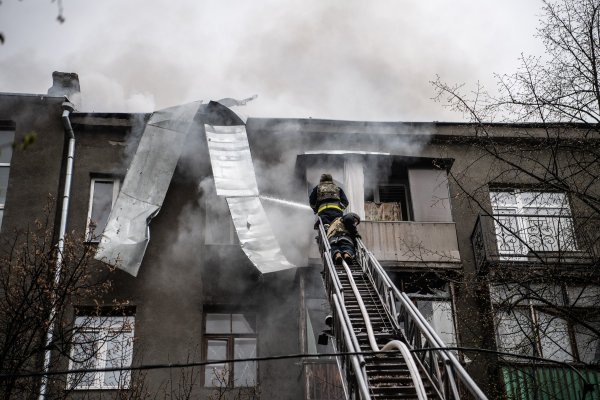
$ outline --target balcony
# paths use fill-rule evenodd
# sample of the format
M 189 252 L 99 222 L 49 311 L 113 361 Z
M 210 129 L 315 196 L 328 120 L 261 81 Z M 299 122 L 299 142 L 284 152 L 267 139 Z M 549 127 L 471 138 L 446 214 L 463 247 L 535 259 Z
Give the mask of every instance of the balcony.
M 447 268 L 458 268 L 460 264 L 460 258 L 455 223 L 439 222 L 420 222 L 398 221 L 393 222 L 373 221 L 364 221 L 359 225 L 358 229 L 367 248 L 371 250 L 381 264 L 390 266 L 409 263 L 415 266 L 431 266 Z
M 595 259 L 599 249 L 600 231 L 597 220 L 588 218 L 574 218 L 568 215 L 516 214 L 479 215 L 471 237 L 476 265 L 478 272 L 487 272 L 489 268 L 499 264 L 507 265 L 509 264 L 526 266 L 545 265 L 563 265 L 571 267 L 588 265 Z

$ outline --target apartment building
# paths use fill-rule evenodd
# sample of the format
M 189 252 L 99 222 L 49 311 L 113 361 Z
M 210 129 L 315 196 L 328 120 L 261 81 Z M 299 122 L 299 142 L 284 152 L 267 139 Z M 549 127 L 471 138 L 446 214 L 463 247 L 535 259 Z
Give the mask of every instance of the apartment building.
M 466 123 L 416 122 L 376 122 L 238 117 L 244 110 L 227 99 L 184 106 L 194 111 L 182 128 L 180 108 L 149 114 L 87 112 L 69 108 L 78 96 L 79 84 L 74 74 L 54 73 L 55 82 L 48 94 L 0 93 L 0 206 L 2 210 L 0 240 L 13 244 L 18 233 L 46 219 L 54 243 L 59 243 L 62 224 L 71 242 L 78 238 L 90 248 L 121 246 L 111 268 L 99 260 L 89 260 L 93 278 L 111 281 L 98 298 L 70 297 L 61 325 L 69 328 L 72 335 L 61 335 L 56 327 L 51 348 L 29 357 L 20 370 L 44 372 L 43 355 L 50 353 L 48 371 L 93 370 L 50 375 L 45 390 L 47 398 L 116 398 L 177 397 L 188 393 L 193 398 L 328 399 L 345 397 L 345 377 L 335 356 L 251 360 L 285 355 L 334 353 L 336 349 L 318 338 L 329 329 L 324 320 L 332 311 L 322 280 L 323 263 L 316 243 L 313 212 L 303 207 L 320 174 L 328 171 L 351 199 L 349 209 L 362 217 L 359 229 L 364 243 L 402 293 L 406 294 L 447 346 L 464 348 L 453 352 L 490 399 L 579 398 L 586 389 L 590 398 L 599 398 L 600 369 L 600 281 L 598 274 L 597 184 L 592 177 L 596 167 L 588 153 L 573 162 L 573 146 L 594 149 L 595 140 L 581 140 L 581 125 L 552 127 L 563 135 L 549 143 L 544 126 L 492 124 L 484 128 Z M 241 122 L 245 127 L 246 147 L 214 147 L 219 126 L 236 126 Z M 240 205 L 245 195 L 229 191 L 234 177 L 246 183 L 255 179 L 259 203 Z M 551 161 L 564 162 L 553 179 L 541 179 L 537 171 Z M 565 173 L 575 186 L 588 185 L 581 192 L 566 191 L 560 176 Z M 143 192 L 155 201 L 150 209 L 141 207 L 135 195 Z M 39 376 L 20 378 L 37 388 L 44 385 Z M 119 229 L 111 230 L 125 219 L 131 228 L 123 238 Z M 237 359 L 248 361 L 200 365 L 204 361 Z M 66 186 L 70 186 L 65 217 L 63 213 Z M 265 225 L 268 232 L 253 233 L 252 227 Z M 102 238 L 104 230 L 113 232 L 112 241 Z M 161 366 L 153 369 L 126 370 L 138 366 Z M 165 136 L 177 130 L 185 134 L 179 138 Z M 136 200 L 122 207 L 124 196 Z M 251 165 L 253 172 L 238 166 Z

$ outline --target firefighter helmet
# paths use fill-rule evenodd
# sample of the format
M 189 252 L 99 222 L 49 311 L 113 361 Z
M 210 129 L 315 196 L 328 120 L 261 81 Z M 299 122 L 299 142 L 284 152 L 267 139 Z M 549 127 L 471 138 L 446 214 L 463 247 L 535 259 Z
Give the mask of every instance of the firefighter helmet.
M 344 222 L 351 222 L 357 225 L 359 224 L 361 220 L 359 216 L 355 213 L 351 212 L 343 216 Z M 353 221 L 350 220 L 355 220 Z

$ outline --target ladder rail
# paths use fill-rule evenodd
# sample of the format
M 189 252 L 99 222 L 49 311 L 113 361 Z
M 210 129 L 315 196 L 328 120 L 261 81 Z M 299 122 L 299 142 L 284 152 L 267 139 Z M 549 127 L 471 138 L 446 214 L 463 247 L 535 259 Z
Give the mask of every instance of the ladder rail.
M 371 398 L 366 381 L 366 374 L 363 375 L 364 367 L 361 367 L 360 363 L 356 355 L 351 355 L 350 359 L 354 370 L 358 388 L 362 399 L 366 400 L 370 400 Z M 351 352 L 356 352 L 361 350 L 354 348 L 353 341 L 351 337 L 355 334 L 353 332 L 344 322 L 341 326 L 348 350 Z M 336 311 L 341 314 L 343 308 L 336 294 L 333 295 Z
M 404 343 L 397 340 L 390 341 L 381 350 L 376 341 L 375 337 L 368 313 L 357 287 L 349 267 L 345 261 L 343 261 L 342 265 L 348 277 L 351 287 L 359 306 L 365 325 L 370 346 L 373 351 L 379 351 L 400 350 L 401 353 L 406 363 L 419 400 L 426 400 L 427 398 L 426 393 L 421 376 L 412 355 Z
M 405 338 L 412 348 L 423 349 L 429 347 L 438 347 L 434 339 L 426 328 L 422 320 L 413 318 L 411 314 L 412 309 L 408 308 L 402 301 L 397 303 L 395 299 L 395 294 L 391 287 L 395 287 L 387 275 L 383 275 L 379 273 L 374 273 L 368 268 L 378 268 L 378 261 L 366 250 L 358 252 L 361 266 L 368 274 L 373 281 L 374 286 L 379 295 L 383 305 L 391 316 L 395 327 L 404 333 Z M 431 352 L 421 352 L 417 354 L 417 358 L 427 376 L 442 399 L 446 399 L 450 398 L 444 388 L 444 376 L 439 366 L 446 365 L 446 358 L 444 354 L 439 354 Z M 454 398 L 459 398 L 457 391 Z M 387 292 L 386 296 L 380 295 Z M 437 360 L 437 358 L 442 358 L 442 360 Z
M 370 276 L 385 308 L 394 318 L 396 324 L 405 334 L 406 338 L 414 349 L 441 348 L 447 347 L 406 294 L 398 289 L 393 283 L 381 265 L 371 252 L 367 249 L 361 239 L 357 239 L 358 245 L 358 254 L 360 265 Z M 433 350 L 420 353 L 421 361 L 428 366 L 427 370 L 436 377 L 437 389 L 444 394 L 445 399 L 457 399 L 461 398 L 456 380 L 461 382 L 463 387 L 471 394 L 472 398 L 479 400 L 488 400 L 486 396 L 450 350 Z M 440 371 L 439 365 L 443 365 L 445 374 Z
M 319 240 L 320 247 L 322 247 L 321 255 L 323 259 L 325 269 L 328 273 L 324 274 L 324 277 L 327 293 L 331 295 L 329 300 L 334 305 L 336 320 L 339 324 L 343 334 L 344 344 L 348 351 L 353 352 L 360 352 L 360 348 L 358 341 L 351 324 L 347 311 L 343 305 L 343 298 L 342 286 L 337 275 L 330 252 L 331 249 L 327 240 Z M 364 355 L 354 355 L 349 357 L 350 363 L 353 370 L 361 400 L 371 400 L 367 382 Z M 326 238 L 324 227 L 320 221 L 319 228 L 319 238 Z
M 324 278 L 327 292 L 336 312 L 334 316 L 334 324 L 339 325 L 344 341 L 343 345 L 351 352 L 359 352 L 361 349 L 349 316 L 344 304 L 344 294 L 341 282 L 334 266 L 331 254 L 331 249 L 322 223 L 319 219 L 319 246 L 324 265 Z M 380 349 L 376 342 L 370 318 L 355 282 L 350 269 L 344 261 L 343 266 L 360 309 L 366 329 L 370 346 L 373 351 L 382 351 L 399 350 L 405 362 L 419 400 L 426 400 L 427 398 L 421 375 L 411 352 L 405 344 L 396 340 L 392 340 Z M 354 372 L 355 379 L 361 399 L 367 400 L 371 398 L 369 391 L 367 372 L 365 367 L 366 363 L 363 355 L 349 357 L 350 364 Z

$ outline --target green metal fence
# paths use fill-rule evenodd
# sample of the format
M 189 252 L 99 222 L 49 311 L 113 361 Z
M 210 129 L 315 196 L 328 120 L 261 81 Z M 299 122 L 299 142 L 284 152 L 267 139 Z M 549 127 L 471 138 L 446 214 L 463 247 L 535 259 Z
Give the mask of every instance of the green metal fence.
M 591 386 L 591 390 L 584 394 L 584 382 L 579 374 L 570 368 L 547 366 L 511 366 L 502 366 L 503 381 L 505 385 L 506 399 L 511 400 L 600 400 L 600 371 L 578 368 L 579 372 Z

